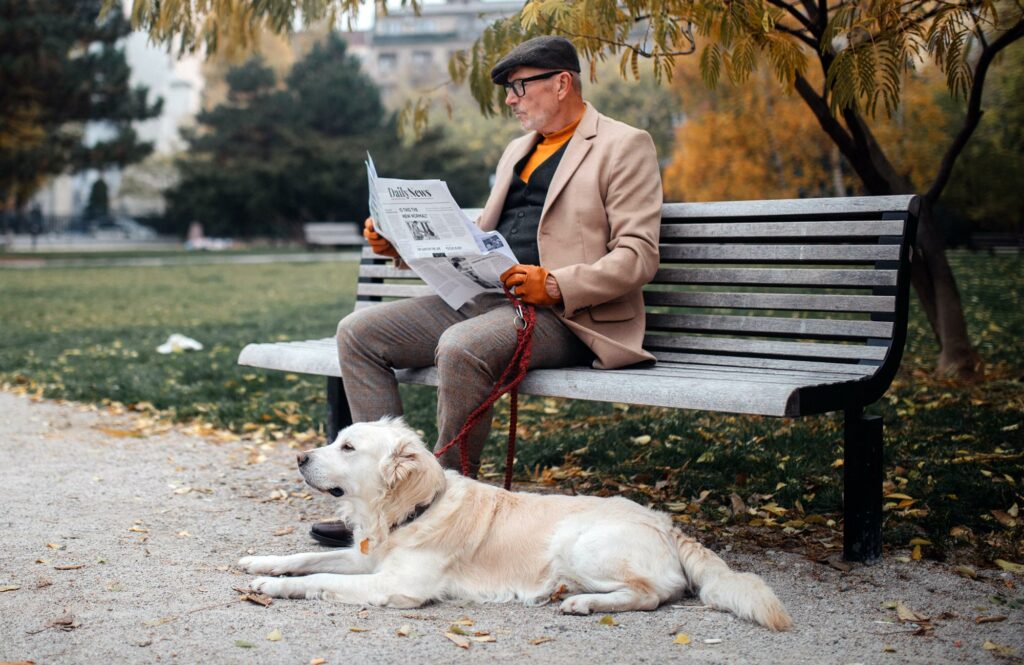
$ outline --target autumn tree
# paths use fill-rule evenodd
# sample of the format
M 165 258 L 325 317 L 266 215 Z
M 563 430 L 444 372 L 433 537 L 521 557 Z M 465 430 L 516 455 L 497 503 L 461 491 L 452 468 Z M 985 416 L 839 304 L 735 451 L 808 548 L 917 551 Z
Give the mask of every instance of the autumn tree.
M 744 85 L 761 62 L 769 66 L 778 82 L 794 90 L 860 179 L 866 192 L 879 195 L 915 192 L 911 179 L 898 170 L 870 127 L 869 117 L 895 112 L 902 103 L 903 77 L 928 55 L 943 71 L 949 91 L 966 105 L 963 117 L 923 193 L 912 281 L 939 344 L 938 373 L 966 378 L 977 377 L 982 365 L 968 338 L 961 299 L 946 256 L 943 237 L 934 224 L 932 209 L 949 182 L 953 168 L 983 116 L 981 105 L 986 76 L 995 56 L 1024 36 L 1024 6 L 1016 0 L 723 0 L 527 0 L 518 15 L 493 23 L 468 52 L 455 54 L 449 68 L 455 80 L 465 80 L 484 111 L 493 112 L 502 104 L 499 89 L 491 84 L 488 71 L 502 54 L 524 39 L 539 34 L 559 34 L 569 37 L 592 64 L 607 57 L 617 57 L 623 76 L 639 74 L 639 61 L 647 60 L 657 78 L 670 78 L 677 57 L 693 54 L 700 59 L 704 82 L 713 87 L 724 77 Z M 158 39 L 176 43 L 183 49 L 247 43 L 259 29 L 288 30 L 300 11 L 307 22 L 355 15 L 361 0 L 309 0 L 300 4 L 282 0 L 228 5 L 211 0 L 182 3 L 134 0 L 132 18 Z M 820 72 L 820 84 L 813 83 L 812 68 Z

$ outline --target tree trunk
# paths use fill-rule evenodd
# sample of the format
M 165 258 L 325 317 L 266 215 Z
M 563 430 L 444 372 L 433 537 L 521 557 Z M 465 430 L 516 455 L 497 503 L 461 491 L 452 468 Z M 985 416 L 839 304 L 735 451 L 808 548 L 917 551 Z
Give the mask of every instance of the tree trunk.
M 912 281 L 940 349 L 935 372 L 942 376 L 968 381 L 979 380 L 983 374 L 983 365 L 970 343 L 961 299 L 945 253 L 945 241 L 940 231 L 934 227 L 932 214 L 933 196 L 922 196 L 912 274 Z M 795 88 L 818 119 L 821 126 L 858 175 L 868 193 L 874 195 L 914 193 L 914 188 L 907 178 L 897 172 L 866 123 L 855 110 L 843 111 L 844 126 L 831 115 L 825 98 L 817 93 L 803 77 L 798 76 Z
M 983 362 L 970 343 L 960 294 L 945 252 L 945 241 L 932 222 L 932 206 L 927 197 L 922 197 L 918 228 L 916 249 L 912 269 L 912 282 L 919 297 L 926 316 L 940 346 L 939 356 L 935 372 L 939 376 L 969 381 L 981 380 L 984 375 Z

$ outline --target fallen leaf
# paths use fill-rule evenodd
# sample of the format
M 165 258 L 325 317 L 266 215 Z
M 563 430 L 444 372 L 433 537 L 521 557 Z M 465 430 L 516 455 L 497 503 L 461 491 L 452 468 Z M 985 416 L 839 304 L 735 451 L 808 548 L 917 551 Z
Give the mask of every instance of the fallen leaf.
M 234 588 L 235 591 L 241 594 L 241 598 L 238 600 L 244 600 L 266 607 L 270 605 L 273 602 L 270 596 L 261 592 L 247 588 Z
M 450 632 L 444 633 L 445 637 L 451 641 L 457 646 L 464 649 L 469 649 L 470 645 L 470 641 L 466 637 Z
M 597 623 L 603 625 L 614 626 L 618 626 L 619 624 L 612 615 L 605 615 L 598 620 Z
M 928 617 L 920 614 L 916 612 L 907 606 L 901 601 L 897 601 L 895 609 L 896 609 L 898 619 L 902 622 L 920 623 L 928 621 Z
M 267 635 L 266 640 L 274 642 L 279 641 L 283 638 L 280 630 L 275 628 L 272 632 Z
M 454 625 L 465 626 L 472 626 L 476 622 L 467 616 L 463 615 L 453 622 Z
M 295 531 L 295 526 L 290 526 L 288 527 L 284 527 L 276 530 L 273 534 L 275 536 L 282 536 L 290 534 Z
M 691 639 L 688 634 L 682 633 L 678 633 L 673 640 L 673 644 L 685 645 L 689 645 L 691 643 Z
M 454 624 L 449 626 L 448 632 L 463 636 L 468 635 L 461 626 Z
M 66 545 L 51 543 L 47 543 L 46 547 L 51 549 L 62 550 L 66 549 Z
M 1000 568 L 1009 572 L 1018 573 L 1024 573 L 1024 565 L 1000 559 L 995 559 L 994 562 Z
M 369 538 L 363 539 L 360 543 L 359 547 L 360 551 L 363 555 L 368 555 L 369 551 Z
M 409 637 L 412 632 L 412 626 L 408 624 L 404 624 L 396 630 L 396 635 L 400 637 Z
M 356 627 L 350 627 L 348 631 L 356 633 L 368 632 L 370 630 L 366 628 Z
M 932 545 L 932 542 L 928 540 L 923 538 L 916 537 L 911 539 L 909 543 L 910 545 L 921 546 L 928 546 Z
M 992 510 L 991 513 L 999 523 L 1006 527 L 1012 528 L 1016 526 L 1017 520 L 1008 513 L 1001 510 Z
M 992 651 L 997 656 L 1008 658 L 1014 658 L 1017 654 L 1017 650 L 1012 646 L 998 644 L 987 640 L 983 645 L 984 650 Z
M 20 589 L 20 585 L 14 584 L 10 584 L 6 585 L 0 585 L 0 592 L 4 592 L 13 591 Z
M 915 545 L 911 555 L 911 559 L 915 561 L 920 561 L 922 557 L 921 545 Z
M 888 653 L 895 653 L 895 650 L 896 651 L 894 647 L 890 645 L 884 645 L 882 649 L 883 652 Z
M 235 646 L 241 648 L 250 649 L 256 646 L 252 643 L 247 641 L 241 640 L 236 640 L 234 643 Z
M 913 500 L 913 498 L 905 494 L 895 493 L 890 494 L 886 494 L 884 498 L 890 499 L 909 500 Z
M 65 613 L 65 614 L 51 621 L 47 626 L 50 627 L 65 631 L 70 631 L 76 628 L 80 625 L 75 619 L 71 613 Z
M 324 665 L 327 663 L 326 659 L 322 658 L 315 658 L 311 660 L 309 665 Z
M 543 636 L 545 637 L 536 638 L 528 642 L 532 645 L 538 645 L 549 642 L 554 641 L 555 638 L 549 637 Z
M 55 565 L 54 568 L 56 570 L 75 570 L 83 568 L 85 564 L 69 564 L 67 565 Z
M 496 642 L 496 638 L 492 635 L 488 634 L 484 634 L 482 635 L 477 635 L 469 636 L 469 639 L 475 642 L 484 643 L 489 643 Z
M 954 568 L 956 573 L 964 577 L 971 579 L 977 579 L 977 573 L 973 567 L 966 565 L 959 565 Z
M 560 601 L 568 591 L 568 587 L 564 584 L 561 584 L 549 597 L 549 602 L 554 603 Z
M 632 443 L 639 445 L 646 445 L 650 443 L 653 438 L 649 435 L 641 435 L 632 438 Z
M 975 624 L 993 623 L 1005 621 L 1008 617 L 1004 615 L 994 615 L 992 616 L 980 616 L 975 618 Z

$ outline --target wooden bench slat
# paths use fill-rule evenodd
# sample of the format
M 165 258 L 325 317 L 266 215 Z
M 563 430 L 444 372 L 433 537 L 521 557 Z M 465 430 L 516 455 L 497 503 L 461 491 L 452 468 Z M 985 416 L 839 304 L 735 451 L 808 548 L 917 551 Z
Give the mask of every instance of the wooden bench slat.
M 740 240 L 755 239 L 821 238 L 902 236 L 905 221 L 899 220 L 878 220 L 858 221 L 838 220 L 831 221 L 754 222 L 746 223 L 666 223 L 662 225 L 660 235 L 661 239 L 713 239 L 724 238 Z
M 723 377 L 701 380 L 699 390 L 690 391 L 680 390 L 678 378 L 645 375 L 641 380 L 624 382 L 618 370 L 606 371 L 581 368 L 564 368 L 557 370 L 532 370 L 520 386 L 520 391 L 525 394 L 597 401 L 634 403 L 656 406 L 775 416 L 795 415 L 798 411 L 796 392 L 802 386 L 792 383 L 761 383 L 754 391 L 742 389 L 743 383 Z M 432 367 L 413 370 L 401 370 L 395 373 L 403 383 L 436 386 L 436 369 Z
M 850 362 L 823 362 L 755 357 L 711 355 L 654 350 L 653 353 L 660 363 L 679 363 L 703 365 L 726 371 L 736 368 L 780 368 L 805 369 L 809 371 L 823 371 L 849 375 L 855 378 L 873 374 L 877 369 L 877 365 L 858 364 Z
M 734 333 L 748 333 L 754 335 L 783 335 L 795 337 L 838 338 L 854 339 L 859 338 L 887 338 L 892 336 L 893 323 L 880 321 L 786 318 L 778 317 L 647 313 L 647 326 L 648 330 L 671 331 Z
M 913 195 L 893 195 L 835 198 L 817 198 L 774 200 L 674 203 L 663 204 L 662 217 L 668 219 L 741 217 L 745 219 L 753 217 L 808 216 L 821 217 L 827 215 L 868 215 L 878 217 L 881 213 L 890 212 L 906 215 L 911 205 Z
M 369 278 L 393 279 L 422 281 L 418 275 L 413 271 L 408 269 L 397 268 L 388 264 L 383 264 L 379 265 L 364 265 L 360 267 L 359 276 Z
M 398 284 L 376 283 L 358 283 L 356 293 L 357 297 L 396 297 L 401 298 L 414 297 L 434 294 L 433 289 L 425 284 Z
M 858 263 L 885 261 L 899 261 L 901 246 L 887 244 L 865 245 L 780 245 L 762 244 L 750 245 L 728 244 L 670 244 L 660 243 L 661 261 L 721 262 L 726 261 L 761 262 L 803 262 Z
M 847 288 L 892 286 L 896 284 L 897 270 L 781 268 L 659 268 L 652 284 L 724 284 L 750 286 L 793 286 L 831 288 Z
M 814 359 L 828 358 L 835 359 L 882 360 L 887 350 L 884 346 L 872 346 L 860 344 L 845 345 L 826 343 L 769 341 L 733 338 L 729 337 L 713 337 L 689 335 L 646 335 L 643 346 L 649 349 L 714 351 L 724 353 L 734 353 Z
M 648 290 L 644 292 L 645 305 L 650 306 L 668 306 L 714 308 L 787 310 L 800 311 L 833 312 L 885 313 L 893 312 L 895 306 L 895 298 L 890 296 L 805 294 L 755 293 L 731 292 L 676 292 Z

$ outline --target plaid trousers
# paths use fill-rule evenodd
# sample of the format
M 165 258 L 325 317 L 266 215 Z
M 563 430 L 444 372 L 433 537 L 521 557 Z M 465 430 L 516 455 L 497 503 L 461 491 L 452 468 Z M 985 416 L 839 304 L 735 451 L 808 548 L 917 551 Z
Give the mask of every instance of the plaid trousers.
M 436 366 L 438 374 L 437 419 L 438 439 L 435 450 L 452 440 L 462 428 L 470 414 L 484 401 L 509 362 L 516 347 L 516 329 L 513 322 L 514 311 L 501 293 L 484 293 L 455 311 L 437 296 L 425 296 L 384 303 L 353 312 L 339 323 L 337 337 L 340 365 L 345 392 L 354 422 L 363 422 L 404 413 L 393 369 Z M 533 369 L 588 364 L 594 359 L 591 351 L 568 329 L 550 309 L 538 308 L 529 368 Z M 471 471 L 474 477 L 479 466 L 481 451 L 491 427 L 491 413 L 490 409 L 470 434 L 468 442 Z M 459 469 L 459 451 L 453 447 L 440 459 L 443 466 Z

